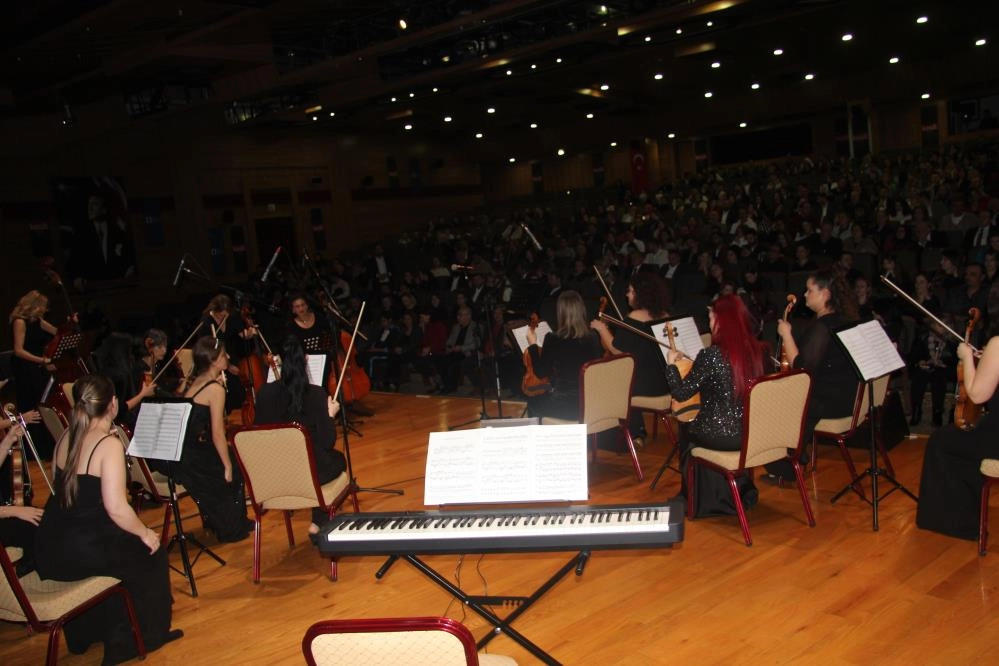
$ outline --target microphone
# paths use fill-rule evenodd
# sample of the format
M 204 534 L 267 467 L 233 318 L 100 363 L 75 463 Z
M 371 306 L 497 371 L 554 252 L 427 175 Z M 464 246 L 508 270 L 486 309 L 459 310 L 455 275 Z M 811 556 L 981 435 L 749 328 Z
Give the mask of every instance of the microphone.
M 186 255 L 184 255 L 181 260 L 178 266 L 172 285 L 174 288 L 178 287 L 186 264 Z
M 526 233 L 532 242 L 537 251 L 541 252 L 544 249 L 540 243 L 530 230 L 526 223 L 522 223 L 521 225 L 523 229 Z
M 303 250 L 303 259 L 302 263 L 303 267 L 307 264 L 312 262 L 308 254 L 307 250 Z
M 262 283 L 266 282 L 268 278 L 270 273 L 273 268 L 280 253 L 283 247 L 278 246 L 275 251 L 262 276 L 261 281 Z
M 451 264 L 450 268 L 452 272 L 464 271 L 471 272 L 475 270 L 475 267 L 470 265 L 455 264 Z

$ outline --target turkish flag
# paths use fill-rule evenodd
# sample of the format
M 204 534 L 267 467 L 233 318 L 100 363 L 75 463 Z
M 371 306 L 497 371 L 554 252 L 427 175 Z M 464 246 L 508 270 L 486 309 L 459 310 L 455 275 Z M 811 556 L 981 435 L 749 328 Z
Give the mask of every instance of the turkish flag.
M 632 181 L 632 192 L 636 195 L 647 190 L 648 186 L 648 179 L 646 158 L 644 148 L 641 142 L 632 142 L 630 154 L 630 165 Z

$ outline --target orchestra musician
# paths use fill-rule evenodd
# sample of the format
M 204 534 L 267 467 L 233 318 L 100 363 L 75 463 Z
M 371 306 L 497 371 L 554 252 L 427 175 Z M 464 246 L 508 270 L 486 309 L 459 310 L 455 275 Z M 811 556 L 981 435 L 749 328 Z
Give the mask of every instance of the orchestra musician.
M 699 353 L 686 377 L 681 378 L 675 362 L 685 356 L 677 350 L 668 349 L 666 378 L 674 399 L 683 401 L 700 392 L 701 402 L 699 414 L 687 427 L 681 429 L 681 458 L 683 473 L 683 491 L 686 496 L 686 462 L 690 451 L 694 446 L 727 451 L 738 451 L 742 445 L 743 401 L 749 381 L 764 374 L 765 345 L 756 339 L 754 322 L 741 298 L 732 294 L 718 297 L 709 308 L 709 321 L 713 344 Z M 696 503 L 698 517 L 713 515 L 734 515 L 736 511 L 729 486 L 723 474 L 698 466 L 695 484 L 697 495 Z M 758 492 L 750 476 L 738 479 L 740 493 L 744 507 L 754 506 L 758 497 Z
M 537 376 L 549 378 L 553 390 L 540 396 L 528 397 L 528 414 L 533 417 L 552 417 L 570 420 L 579 420 L 579 377 L 582 366 L 587 362 L 602 357 L 603 353 L 599 338 L 588 324 L 584 302 L 577 291 L 567 290 L 559 293 L 556 303 L 557 327 L 542 340 L 542 346 L 538 347 L 536 330 L 529 327 L 526 334 L 531 362 Z
M 817 316 L 812 322 L 792 325 L 788 320 L 779 320 L 777 330 L 792 368 L 803 368 L 811 373 L 813 380 L 803 434 L 802 460 L 807 460 L 816 424 L 821 420 L 852 416 L 859 380 L 853 365 L 844 347 L 835 340 L 835 332 L 856 323 L 859 317 L 855 294 L 844 278 L 826 268 L 812 273 L 807 279 L 804 295 L 805 306 Z M 766 465 L 767 473 L 761 478 L 771 483 L 793 482 L 795 478 L 791 463 L 786 459 Z
M 288 332 L 300 340 L 302 348 L 310 352 L 317 353 L 321 351 L 323 342 L 330 334 L 330 327 L 324 317 L 313 310 L 305 296 L 301 294 L 294 294 L 290 300 L 290 305 L 293 316 L 292 322 Z
M 341 405 L 325 391 L 325 384 L 318 386 L 310 384 L 306 369 L 306 357 L 301 343 L 296 335 L 288 335 L 283 342 L 281 350 L 282 365 L 280 380 L 263 385 L 256 396 L 256 424 L 264 424 L 298 422 L 309 432 L 319 483 L 325 484 L 337 478 L 346 468 L 345 456 L 335 449 L 337 430 L 335 419 Z M 322 525 L 328 520 L 328 515 L 321 507 L 313 509 L 309 533 L 314 541 Z
M 246 341 L 256 336 L 256 330 L 246 324 L 240 313 L 234 311 L 230 297 L 224 294 L 218 294 L 211 299 L 202 314 L 203 329 L 221 342 L 229 354 L 229 364 L 226 370 L 229 374 L 225 399 L 225 411 L 228 413 L 241 407 L 246 400 L 246 389 L 240 379 L 239 362 L 247 356 Z M 250 380 L 243 376 L 242 381 Z
M 108 335 L 94 352 L 94 360 L 98 371 L 112 382 L 120 406 L 116 421 L 133 430 L 140 403 L 146 398 L 155 395 L 156 385 L 151 383 L 147 384 L 143 382 L 142 372 L 137 362 L 134 341 L 131 335 L 116 332 Z
M 3 503 L 0 507 L 0 540 L 5 546 L 21 548 L 23 552 L 22 558 L 17 564 L 17 573 L 20 578 L 34 569 L 34 544 L 35 528 L 39 523 L 43 514 L 43 509 L 26 505 L 22 506 Z M 6 462 L 13 446 L 22 434 L 21 425 L 13 425 L 5 419 L 0 422 L 0 430 L 7 430 L 0 442 L 0 461 Z M 29 420 L 26 413 L 24 419 Z
M 53 462 L 56 492 L 50 497 L 36 533 L 35 557 L 39 574 L 44 580 L 75 581 L 94 576 L 109 576 L 121 580 L 133 600 L 146 649 L 152 651 L 184 634 L 178 630 L 171 630 L 172 600 L 167 553 L 160 543 L 160 536 L 141 521 L 128 502 L 125 445 L 111 429 L 118 410 L 118 403 L 111 381 L 100 375 L 88 375 L 73 383 L 74 406 L 69 428 L 57 444 Z M 82 653 L 94 642 L 104 642 L 103 664 L 117 664 L 136 657 L 136 648 L 127 614 L 119 596 L 113 596 L 66 625 L 64 629 L 70 652 Z
M 636 365 L 632 393 L 636 396 L 661 396 L 669 392 L 669 386 L 666 380 L 664 359 L 659 346 L 623 327 L 609 327 L 602 319 L 595 319 L 589 324 L 599 335 L 603 348 L 611 354 L 629 353 L 636 357 Z M 627 324 L 652 336 L 652 325 L 664 322 L 669 315 L 667 311 L 668 291 L 664 280 L 656 273 L 641 271 L 630 277 L 625 297 L 632 311 L 622 320 Z M 632 411 L 629 426 L 636 446 L 642 447 L 646 434 L 642 412 Z
M 972 429 L 962 429 L 951 423 L 935 431 L 927 441 L 920 485 L 916 522 L 918 527 L 962 539 L 975 540 L 979 535 L 980 506 L 983 478 L 979 467 L 984 458 L 999 458 L 999 392 L 995 391 L 999 383 L 999 335 L 989 340 L 976 367 L 973 348 L 965 342 L 958 344 L 957 353 L 963 372 L 963 382 L 968 400 L 976 404 L 988 403 L 986 413 Z
M 225 435 L 225 416 L 226 390 L 223 384 L 231 362 L 223 343 L 212 336 L 203 336 L 196 342 L 193 349 L 194 377 L 183 397 L 192 399 L 193 405 L 184 439 L 183 452 L 180 462 L 165 469 L 156 464 L 157 471 L 172 472 L 177 482 L 183 485 L 198 504 L 207 527 L 212 530 L 220 542 L 231 542 L 243 540 L 254 527 L 253 521 L 247 518 L 243 480 L 239 469 L 232 458 Z

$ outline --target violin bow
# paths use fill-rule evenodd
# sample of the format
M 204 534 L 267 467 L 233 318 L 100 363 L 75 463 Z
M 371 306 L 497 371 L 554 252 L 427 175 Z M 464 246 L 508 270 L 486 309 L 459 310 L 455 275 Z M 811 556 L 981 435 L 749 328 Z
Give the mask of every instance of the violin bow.
M 355 345 L 355 340 L 359 333 L 359 329 L 362 319 L 366 304 L 366 302 L 362 302 L 361 307 L 356 319 L 350 342 L 346 351 L 345 358 L 349 359 Z M 333 396 L 335 400 L 340 394 L 342 383 L 347 373 L 341 370 Z
M 623 315 L 613 298 L 613 297 L 597 266 L 593 264 L 593 269 L 607 296 L 611 303 L 614 307 L 619 319 L 623 319 Z
M 158 380 L 168 367 L 172 365 L 182 349 L 186 347 L 192 339 L 204 325 L 204 321 L 200 321 L 197 326 L 188 337 L 175 351 L 168 362 L 164 364 L 158 373 L 152 378 L 152 384 L 156 384 Z
M 880 276 L 881 281 L 892 289 L 920 311 L 956 338 L 959 342 L 963 342 L 969 345 L 974 353 L 980 357 L 981 351 L 965 341 L 965 336 L 962 336 L 924 307 L 908 294 L 884 275 Z

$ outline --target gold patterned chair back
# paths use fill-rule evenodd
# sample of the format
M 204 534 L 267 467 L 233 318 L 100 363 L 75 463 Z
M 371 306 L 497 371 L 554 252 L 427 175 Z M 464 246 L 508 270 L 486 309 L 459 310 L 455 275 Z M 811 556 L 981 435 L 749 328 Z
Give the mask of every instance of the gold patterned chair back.
M 594 434 L 618 427 L 622 419 L 628 420 L 631 397 L 631 389 L 635 366 L 634 356 L 624 354 L 589 362 L 582 367 L 580 385 L 582 396 L 581 421 L 587 425 L 587 434 Z
M 811 377 L 807 372 L 798 371 L 779 375 L 769 376 L 751 387 L 744 408 L 748 416 L 744 447 L 746 451 L 744 467 L 755 467 L 784 458 L 788 449 L 797 449 L 801 443 L 804 416 L 810 391 Z

